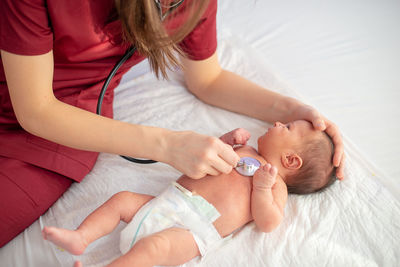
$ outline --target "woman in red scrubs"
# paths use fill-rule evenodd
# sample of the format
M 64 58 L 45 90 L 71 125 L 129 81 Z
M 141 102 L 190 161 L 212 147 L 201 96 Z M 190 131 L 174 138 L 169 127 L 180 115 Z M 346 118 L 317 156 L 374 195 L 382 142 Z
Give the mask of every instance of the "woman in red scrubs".
M 216 22 L 217 0 L 199 1 L 187 0 L 161 23 L 155 0 L 118 1 L 110 0 L 97 1 L 91 0 L 3 0 L 0 4 L 0 47 L 1 51 L 0 84 L 0 248 L 31 224 L 53 204 L 68 188 L 73 181 L 80 182 L 93 167 L 99 152 L 114 153 L 133 157 L 148 158 L 167 163 L 196 180 L 208 174 L 229 173 L 240 159 L 231 147 L 222 143 L 219 139 L 191 132 L 179 132 L 153 127 L 130 124 L 112 119 L 113 90 L 118 84 L 123 74 L 147 56 L 155 73 L 165 75 L 165 69 L 179 64 L 183 67 L 188 90 L 207 103 L 270 122 L 303 119 L 311 121 L 316 129 L 324 130 L 332 137 L 335 144 L 334 165 L 338 166 L 337 177 L 343 177 L 343 148 L 341 136 L 336 126 L 312 108 L 296 100 L 274 93 L 220 68 L 216 54 Z M 118 71 L 112 81 L 103 101 L 102 116 L 94 115 L 100 89 L 110 70 L 133 42 L 139 49 Z M 167 12 L 171 0 L 161 0 L 162 12 Z M 180 57 L 176 57 L 173 51 L 181 51 Z

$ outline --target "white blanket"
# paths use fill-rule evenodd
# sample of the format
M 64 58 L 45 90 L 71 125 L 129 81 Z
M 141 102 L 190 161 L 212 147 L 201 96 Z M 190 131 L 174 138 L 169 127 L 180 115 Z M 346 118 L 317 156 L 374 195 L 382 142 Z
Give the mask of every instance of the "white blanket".
M 399 224 L 400 204 L 398 196 L 392 195 L 382 183 L 384 177 L 379 173 L 354 149 L 349 141 L 345 140 L 347 159 L 345 173 L 347 178 L 342 182 L 337 182 L 325 192 L 306 196 L 290 196 L 286 207 L 284 220 L 276 230 L 268 234 L 260 233 L 252 222 L 233 237 L 232 241 L 202 261 L 195 259 L 184 266 L 369 266 L 395 266 L 399 261 Z M 251 145 L 255 146 L 255 140 L 267 127 L 266 123 L 204 104 L 185 90 L 181 73 L 173 74 L 170 81 L 158 81 L 149 73 L 121 85 L 116 92 L 115 105 L 115 118 L 135 123 L 157 126 L 175 130 L 192 130 L 202 133 L 217 136 L 238 127 L 247 128 L 252 134 Z M 75 184 L 42 218 L 43 224 L 69 228 L 76 228 L 84 218 L 113 194 L 119 191 L 124 190 L 156 195 L 172 181 L 179 177 L 180 173 L 165 164 L 141 165 L 130 163 L 115 155 L 101 154 L 94 169 L 81 184 Z M 298 96 L 295 92 L 275 75 L 273 71 L 257 60 L 257 55 L 236 38 L 229 37 L 220 41 L 218 51 L 222 66 L 242 75 L 263 86 L 287 95 Z M 93 243 L 83 256 L 74 257 L 51 246 L 62 266 L 71 266 L 74 259 L 79 259 L 87 266 L 102 266 L 120 255 L 118 248 L 119 236 L 123 223 L 112 234 Z
M 218 23 L 218 35 L 223 30 L 228 30 L 239 36 L 244 44 L 235 39 L 229 38 L 219 43 L 219 54 L 224 67 L 241 74 L 262 85 L 293 96 L 304 95 L 305 99 L 338 124 L 343 132 L 357 145 L 358 149 L 346 138 L 346 180 L 336 184 L 325 193 L 302 197 L 290 196 L 285 213 L 285 219 L 277 230 L 269 234 L 258 233 L 252 224 L 245 227 L 224 247 L 202 263 L 190 262 L 187 266 L 397 266 L 400 261 L 399 222 L 399 159 L 400 110 L 398 106 L 400 77 L 398 73 L 400 60 L 398 27 L 400 2 L 396 0 L 330 1 L 312 1 L 292 2 L 265 0 L 261 1 L 219 0 Z M 91 212 L 114 193 L 124 189 L 156 195 L 172 180 L 181 174 L 164 164 L 145 166 L 130 163 L 114 155 L 102 154 L 94 170 L 81 184 L 73 186 L 48 212 L 16 238 L 0 250 L 0 266 L 71 266 L 74 258 L 43 241 L 39 231 L 43 224 L 74 228 Z M 158 82 L 148 73 L 132 82 L 124 82 L 117 90 L 115 105 L 116 117 L 123 120 L 175 129 L 187 129 L 217 136 L 236 127 L 246 127 L 253 135 L 252 144 L 265 128 L 264 123 L 205 105 L 186 92 L 179 75 L 173 77 L 171 82 Z M 101 266 L 119 255 L 118 240 L 122 224 L 115 232 L 90 246 L 84 256 L 77 257 L 89 266 Z M 147 70 L 136 65 L 130 73 L 135 77 Z M 370 159 L 388 175 L 383 175 L 366 159 Z M 265 67 L 267 61 L 273 68 Z M 258 52 L 249 51 L 251 46 Z M 284 79 L 277 77 L 278 72 Z
M 268 234 L 260 233 L 252 222 L 236 234 L 230 242 L 201 261 L 196 259 L 184 265 L 189 267 L 198 266 L 216 267 L 233 266 L 396 266 L 400 259 L 399 250 L 400 232 L 399 225 L 400 203 L 399 196 L 387 184 L 387 179 L 370 164 L 353 146 L 345 137 L 347 160 L 345 172 L 347 178 L 342 182 L 337 182 L 325 192 L 306 196 L 290 196 L 286 207 L 284 220 L 276 230 Z M 165 164 L 141 165 L 130 163 L 115 155 L 101 154 L 93 171 L 79 184 L 75 184 L 51 207 L 47 213 L 9 244 L 0 250 L 0 266 L 72 266 L 74 260 L 79 259 L 87 266 L 102 266 L 119 256 L 119 234 L 123 227 L 123 223 L 111 234 L 90 245 L 83 256 L 74 257 L 41 239 L 40 228 L 44 225 L 53 225 L 72 229 L 77 227 L 86 216 L 116 192 L 126 190 L 155 195 L 167 186 L 169 182 L 178 178 L 181 174 Z M 255 146 L 255 140 L 267 127 L 266 123 L 207 105 L 197 99 L 184 88 L 182 76 L 179 72 L 171 76 L 171 81 L 157 81 L 150 72 L 133 80 L 124 82 L 116 91 L 115 106 L 115 118 L 135 123 L 157 126 L 175 130 L 192 130 L 202 133 L 217 136 L 238 127 L 247 128 L 252 134 L 251 145 Z M 218 52 L 222 66 L 248 78 L 261 85 L 284 94 L 298 97 L 297 93 L 278 77 L 276 73 L 263 62 L 259 63 L 257 53 L 251 50 L 248 45 L 229 35 L 219 42 Z

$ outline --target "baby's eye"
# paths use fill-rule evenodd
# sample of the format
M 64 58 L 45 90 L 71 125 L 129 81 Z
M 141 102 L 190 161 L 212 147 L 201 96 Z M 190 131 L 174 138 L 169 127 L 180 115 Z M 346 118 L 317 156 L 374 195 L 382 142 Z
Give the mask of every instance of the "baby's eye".
M 287 129 L 290 129 L 290 124 L 287 124 L 285 125 Z

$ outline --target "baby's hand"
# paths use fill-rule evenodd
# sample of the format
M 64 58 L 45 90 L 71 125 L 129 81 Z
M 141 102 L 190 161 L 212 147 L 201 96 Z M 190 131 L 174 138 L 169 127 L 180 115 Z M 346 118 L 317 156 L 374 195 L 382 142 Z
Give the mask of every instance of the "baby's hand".
M 237 145 L 246 145 L 247 141 L 249 140 L 251 135 L 250 134 L 248 131 L 242 128 L 238 128 L 236 129 L 231 131 L 221 136 L 220 138 L 223 142 L 232 146 Z
M 265 165 L 260 167 L 255 173 L 253 177 L 253 188 L 255 188 L 261 190 L 267 190 L 272 188 L 276 181 L 277 172 L 277 168 L 268 163 Z

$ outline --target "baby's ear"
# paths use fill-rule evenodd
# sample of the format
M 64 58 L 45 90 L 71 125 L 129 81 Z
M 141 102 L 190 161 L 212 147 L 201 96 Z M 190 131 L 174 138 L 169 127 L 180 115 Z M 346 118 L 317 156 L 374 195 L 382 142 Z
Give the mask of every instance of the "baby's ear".
M 283 166 L 287 169 L 291 170 L 295 170 L 300 169 L 303 163 L 302 159 L 298 154 L 293 151 L 286 151 L 281 154 L 281 162 Z

